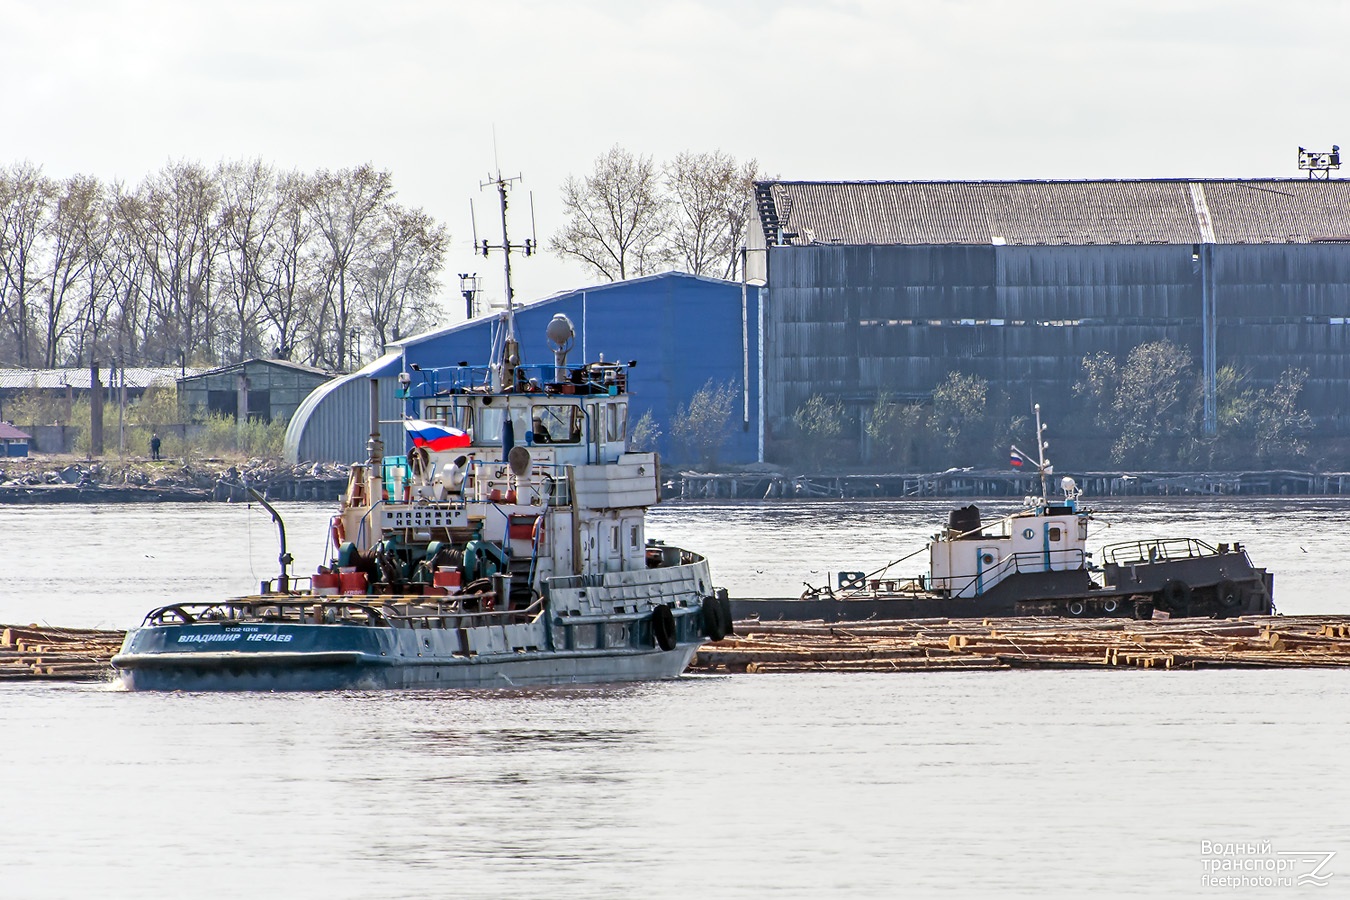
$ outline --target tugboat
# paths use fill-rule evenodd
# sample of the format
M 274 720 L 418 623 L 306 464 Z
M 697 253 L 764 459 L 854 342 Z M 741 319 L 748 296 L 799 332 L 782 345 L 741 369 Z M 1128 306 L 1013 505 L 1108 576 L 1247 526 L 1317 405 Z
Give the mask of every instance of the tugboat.
M 332 559 L 311 576 L 291 578 L 281 522 L 281 575 L 264 582 L 260 594 L 222 602 L 179 603 L 152 610 L 111 661 L 128 688 L 150 690 L 444 688 L 631 681 L 678 677 L 702 641 L 722 639 L 733 628 L 726 591 L 714 588 L 705 557 L 646 537 L 645 510 L 659 501 L 660 468 L 657 454 L 627 450 L 628 365 L 601 361 L 570 368 L 565 358 L 574 333 L 566 316 L 556 315 L 546 331 L 556 357 L 552 366 L 521 366 L 510 299 L 509 294 L 491 364 L 401 373 L 399 395 L 413 413 L 403 422 L 412 447 L 405 456 L 385 456 L 379 429 L 376 382 L 371 379 L 372 417 L 367 462 L 353 465 L 338 511 L 331 519 Z
M 993 523 L 983 524 L 979 508 L 973 504 L 951 511 L 948 523 L 925 547 L 874 572 L 840 572 L 838 586 L 810 587 L 797 599 L 736 600 L 731 602 L 734 619 L 841 620 L 1029 616 L 1165 618 L 1200 617 L 1219 618 L 1273 614 L 1273 574 L 1254 566 L 1242 543 L 1218 543 L 1217 547 L 1193 537 L 1131 541 L 1103 546 L 1099 567 L 1085 548 L 1092 510 L 1079 507 L 1082 493 L 1070 476 L 1061 479 L 1062 499 L 1051 501 L 1046 490 L 1046 476 L 1054 471 L 1041 450 L 1034 461 L 1014 447 L 1013 454 L 1038 466 L 1042 496 L 1026 498 L 1022 509 Z M 914 578 L 898 578 L 887 574 L 892 566 L 926 552 L 929 574 Z M 1037 434 L 1042 432 L 1039 405 L 1035 406 Z

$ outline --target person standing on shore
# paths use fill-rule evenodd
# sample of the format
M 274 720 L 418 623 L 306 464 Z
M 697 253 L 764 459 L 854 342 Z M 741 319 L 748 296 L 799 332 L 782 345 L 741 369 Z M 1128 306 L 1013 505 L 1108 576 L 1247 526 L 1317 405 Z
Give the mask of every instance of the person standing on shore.
M 157 433 L 152 433 L 150 444 L 152 460 L 161 460 L 161 440 Z

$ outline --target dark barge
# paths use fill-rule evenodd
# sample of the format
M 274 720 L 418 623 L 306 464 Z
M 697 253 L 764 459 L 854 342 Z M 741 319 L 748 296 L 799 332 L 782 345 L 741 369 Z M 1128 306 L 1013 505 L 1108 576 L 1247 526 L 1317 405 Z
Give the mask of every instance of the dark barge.
M 1071 618 L 1127 617 L 1137 619 L 1270 615 L 1274 612 L 1272 574 L 1254 565 L 1241 543 L 1210 544 L 1192 537 L 1137 540 L 1103 547 L 1099 566 L 1085 548 L 1091 510 L 1078 507 L 1078 493 L 1071 479 L 1065 479 L 1066 497 L 1060 502 L 1029 497 L 1025 509 L 986 525 L 974 504 L 952 511 L 947 527 L 928 543 L 929 573 L 912 579 L 889 575 L 890 565 L 876 572 L 842 572 L 836 585 L 809 589 L 799 598 L 731 600 L 735 619 L 854 621 L 876 619 L 1059 616 Z

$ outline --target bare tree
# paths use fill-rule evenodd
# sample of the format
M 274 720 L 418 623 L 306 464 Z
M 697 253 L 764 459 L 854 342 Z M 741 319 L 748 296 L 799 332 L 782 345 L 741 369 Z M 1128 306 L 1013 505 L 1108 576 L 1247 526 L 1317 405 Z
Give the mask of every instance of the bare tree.
M 580 260 L 602 277 L 612 281 L 654 273 L 665 267 L 666 259 L 662 239 L 667 220 L 668 201 L 662 194 L 658 175 L 651 158 L 633 154 L 616 145 L 596 160 L 593 173 L 582 180 L 569 177 L 564 186 L 563 202 L 568 221 L 565 227 L 550 239 L 550 249 L 560 257 Z
M 150 286 L 154 279 L 154 269 L 142 251 L 136 223 L 138 217 L 144 215 L 144 205 L 139 192 L 129 191 L 119 183 L 111 186 L 108 204 L 109 235 L 101 268 L 106 282 L 107 323 L 112 327 L 113 335 L 96 334 L 90 342 L 90 359 L 110 345 L 122 348 L 143 363 L 151 361 L 145 352 L 153 327 L 149 311 Z M 184 347 L 178 359 L 185 364 L 187 352 Z
M 73 176 L 63 183 L 43 227 L 45 272 L 41 316 L 41 365 L 49 368 L 57 365 L 62 343 L 70 332 L 79 326 L 82 316 L 82 309 L 70 310 L 67 305 L 72 296 L 80 297 L 79 284 L 91 265 L 90 249 L 85 242 L 94 222 L 102 218 L 102 186 L 96 179 L 86 176 Z
M 263 312 L 277 342 L 276 357 L 290 359 L 306 334 L 313 333 L 318 293 L 311 284 L 316 261 L 311 246 L 314 224 L 307 211 L 310 205 L 311 181 L 301 173 L 293 171 L 277 176 L 276 220 L 273 232 L 274 252 L 266 257 L 266 271 L 262 277 L 267 286 L 262 297 Z M 313 364 L 318 364 L 318 353 L 313 353 L 307 359 Z
M 274 172 L 259 159 L 246 162 L 236 162 L 223 165 L 218 172 L 223 202 L 218 225 L 222 244 L 222 257 L 228 278 L 223 279 L 223 293 L 229 297 L 237 339 L 231 349 L 237 361 L 241 362 L 260 351 L 259 323 L 266 298 L 271 286 L 264 276 L 269 256 L 276 250 L 271 237 L 279 216 Z
M 446 231 L 421 209 L 407 210 L 395 204 L 389 204 L 380 212 L 378 229 L 370 241 L 369 258 L 360 271 L 359 284 L 363 310 L 380 353 L 385 352 L 389 343 L 414 330 L 431 325 L 439 315 L 439 310 L 427 304 L 436 287 L 435 275 L 442 268 L 449 240 Z
M 693 274 L 730 278 L 735 275 L 739 259 L 739 248 L 744 236 L 751 193 L 759 164 L 754 159 L 740 165 L 730 156 L 721 152 L 697 153 L 687 151 L 681 153 L 665 167 L 665 184 L 671 195 L 675 211 L 665 237 L 669 256 L 677 268 Z
M 392 178 L 388 171 L 378 171 L 367 164 L 353 169 L 346 169 L 333 173 L 322 171 L 315 178 L 310 210 L 326 250 L 324 306 L 320 323 L 331 314 L 331 327 L 324 329 L 335 339 L 331 351 L 331 363 L 339 370 L 346 368 L 352 335 L 351 306 L 353 285 L 348 284 L 376 213 L 384 202 L 393 199 Z
M 11 344 L 9 348 L 0 348 L 0 354 L 24 366 L 30 365 L 33 356 L 32 333 L 32 305 L 42 283 L 37 270 L 41 263 L 38 243 L 55 189 L 51 181 L 42 174 L 40 167 L 26 162 L 0 171 L 0 324 L 8 334 Z
M 310 177 L 298 172 L 278 173 L 260 160 L 222 163 L 212 170 L 192 162 L 172 162 L 131 190 L 79 174 L 58 184 L 29 163 L 0 168 L 0 363 L 53 366 L 73 361 L 122 359 L 130 364 L 214 363 L 266 352 L 339 369 L 360 358 L 350 350 L 358 328 L 376 350 L 414 329 L 434 324 L 439 314 L 433 301 L 448 242 L 445 230 L 424 212 L 395 205 L 390 174 L 366 166 Z
M 124 226 L 130 228 L 151 276 L 146 297 L 149 316 L 144 353 L 158 362 L 177 361 L 180 352 L 195 353 L 211 361 L 215 323 L 211 278 L 220 239 L 214 220 L 220 201 L 219 187 L 209 173 L 197 163 L 176 161 L 146 181 L 136 193 L 122 204 Z
M 71 334 L 63 351 L 68 354 L 70 364 L 80 365 L 87 359 L 93 358 L 101 335 L 108 330 L 115 306 L 116 292 L 116 268 L 112 263 L 114 256 L 112 248 L 115 232 L 112 222 L 112 196 L 121 189 L 117 184 L 108 189 L 99 184 L 97 203 L 90 213 L 77 221 L 78 240 L 87 262 L 78 286 L 79 296 L 73 317 L 80 322 Z M 131 358 L 135 358 L 134 348 L 127 347 Z

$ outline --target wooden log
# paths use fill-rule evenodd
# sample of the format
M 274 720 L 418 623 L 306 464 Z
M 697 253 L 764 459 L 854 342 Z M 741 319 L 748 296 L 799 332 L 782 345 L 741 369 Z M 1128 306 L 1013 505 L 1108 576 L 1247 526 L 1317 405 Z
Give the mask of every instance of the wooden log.
M 1149 621 L 1048 619 L 1037 617 L 972 620 L 927 620 L 920 622 L 829 624 L 821 622 L 780 624 L 769 629 L 773 634 L 750 632 L 725 645 L 735 651 L 767 651 L 778 655 L 772 664 L 766 654 L 719 658 L 700 652 L 696 666 L 705 658 L 712 664 L 746 665 L 759 661 L 768 665 L 801 666 L 813 671 L 847 671 L 885 661 L 885 669 L 901 670 L 920 658 L 931 661 L 922 665 L 953 665 L 958 660 L 982 660 L 1015 667 L 1131 667 L 1167 669 L 1231 666 L 1312 667 L 1350 667 L 1350 616 L 1260 617 L 1251 616 L 1238 619 Z

